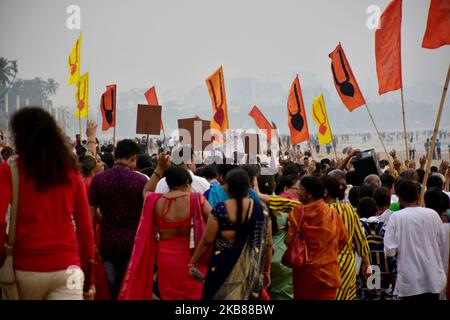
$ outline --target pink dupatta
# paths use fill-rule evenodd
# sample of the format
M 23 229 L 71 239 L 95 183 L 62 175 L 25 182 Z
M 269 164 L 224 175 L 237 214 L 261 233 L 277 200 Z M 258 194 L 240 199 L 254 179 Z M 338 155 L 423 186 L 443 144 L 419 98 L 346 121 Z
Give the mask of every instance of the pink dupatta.
M 146 196 L 139 225 L 136 234 L 135 241 L 131 257 L 124 277 L 119 295 L 118 300 L 151 300 L 153 291 L 153 280 L 156 251 L 156 241 L 154 213 L 154 208 L 157 201 L 162 195 L 158 193 L 152 193 Z

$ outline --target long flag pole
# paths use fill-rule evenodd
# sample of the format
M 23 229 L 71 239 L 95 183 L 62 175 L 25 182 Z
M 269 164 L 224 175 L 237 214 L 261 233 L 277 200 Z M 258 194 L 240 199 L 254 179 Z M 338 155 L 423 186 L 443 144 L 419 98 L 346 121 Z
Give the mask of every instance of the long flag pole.
M 79 109 L 78 110 L 78 116 L 79 128 L 80 142 L 82 141 L 81 126 L 81 119 Z
M 406 160 L 409 160 L 408 144 L 407 139 L 408 138 L 407 135 L 406 125 L 405 114 L 404 100 L 403 87 L 401 89 L 401 98 L 402 112 L 403 124 L 404 134 L 405 146 Z
M 378 129 L 368 106 L 367 107 L 367 103 L 365 103 L 365 106 L 371 120 L 375 128 L 379 139 L 385 152 L 387 157 L 390 164 L 391 169 L 392 168 L 391 163 L 391 159 L 384 143 L 380 133 Z
M 422 185 L 420 197 L 420 204 L 424 206 L 424 202 L 425 188 L 430 172 L 431 165 L 433 152 L 435 146 L 441 118 L 441 116 L 447 93 L 450 76 L 450 63 L 449 66 L 442 94 L 441 100 L 436 119 L 433 135 L 431 143 L 431 147 L 428 152 L 427 159 L 426 169 L 425 174 Z

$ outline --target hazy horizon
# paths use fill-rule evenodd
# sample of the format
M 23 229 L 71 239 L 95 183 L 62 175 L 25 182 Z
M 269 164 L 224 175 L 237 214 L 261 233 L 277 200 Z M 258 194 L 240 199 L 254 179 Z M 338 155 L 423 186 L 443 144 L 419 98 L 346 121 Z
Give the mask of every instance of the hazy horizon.
M 266 0 L 228 1 L 207 0 L 181 1 L 119 1 L 115 0 L 81 1 L 49 1 L 2 0 L 0 4 L 0 56 L 18 61 L 19 70 L 18 77 L 26 79 L 36 77 L 53 78 L 60 84 L 53 105 L 74 106 L 74 86 L 66 85 L 68 77 L 67 57 L 80 31 L 66 28 L 67 7 L 72 4 L 80 6 L 82 39 L 81 73 L 90 73 L 90 109 L 96 113 L 101 95 L 107 84 L 117 83 L 119 95 L 134 89 L 148 88 L 155 85 L 163 108 L 172 98 L 197 89 L 202 97 L 208 96 L 205 80 L 218 66 L 223 65 L 227 96 L 237 95 L 230 84 L 233 79 L 254 79 L 261 82 L 271 82 L 281 85 L 282 92 L 287 92 L 297 72 L 300 76 L 302 87 L 312 85 L 329 90 L 326 100 L 339 102 L 333 83 L 328 55 L 340 41 L 365 96 L 370 96 L 370 104 L 381 105 L 400 101 L 399 91 L 378 97 L 377 90 L 374 47 L 374 31 L 365 26 L 369 15 L 366 10 L 369 5 L 378 5 L 383 11 L 389 0 L 297 1 L 293 0 L 273 1 Z M 413 97 L 415 103 L 426 105 L 433 104 L 440 97 L 450 55 L 449 47 L 431 50 L 421 48 L 430 1 L 404 0 L 403 5 L 402 46 L 402 60 L 405 98 L 408 105 Z M 247 115 L 254 102 L 247 106 L 235 105 L 229 100 L 229 110 L 238 108 Z M 211 104 L 201 99 L 203 116 L 211 117 Z M 422 82 L 434 92 L 423 92 L 419 97 L 415 91 Z M 344 114 L 359 123 L 362 112 Z M 287 95 L 279 98 L 283 116 Z M 230 117 L 230 124 L 239 122 L 239 113 Z M 304 94 L 305 105 L 315 97 Z M 192 114 L 180 114 L 179 118 L 192 116 Z M 401 121 L 401 113 L 395 112 L 395 116 Z

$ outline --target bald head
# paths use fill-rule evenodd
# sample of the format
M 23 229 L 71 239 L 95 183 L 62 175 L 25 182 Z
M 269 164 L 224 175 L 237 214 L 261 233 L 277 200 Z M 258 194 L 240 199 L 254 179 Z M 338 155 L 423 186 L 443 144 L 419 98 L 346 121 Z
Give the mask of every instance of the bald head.
M 379 176 L 375 174 L 370 174 L 364 179 L 364 183 L 365 185 L 369 185 L 375 188 L 375 189 L 381 187 L 381 180 Z
M 343 179 L 344 181 L 346 177 L 345 172 L 339 169 L 335 169 L 328 173 L 328 177 L 329 176 L 338 180 L 338 181 Z

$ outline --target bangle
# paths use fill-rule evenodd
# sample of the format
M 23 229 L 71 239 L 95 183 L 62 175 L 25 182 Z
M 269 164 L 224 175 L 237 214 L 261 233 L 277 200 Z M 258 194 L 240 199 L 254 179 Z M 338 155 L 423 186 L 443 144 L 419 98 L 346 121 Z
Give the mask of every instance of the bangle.
M 160 179 L 161 179 L 162 175 L 155 170 L 153 173 L 155 175 Z
M 88 141 L 87 144 L 94 143 L 92 144 L 96 144 L 96 141 Z

